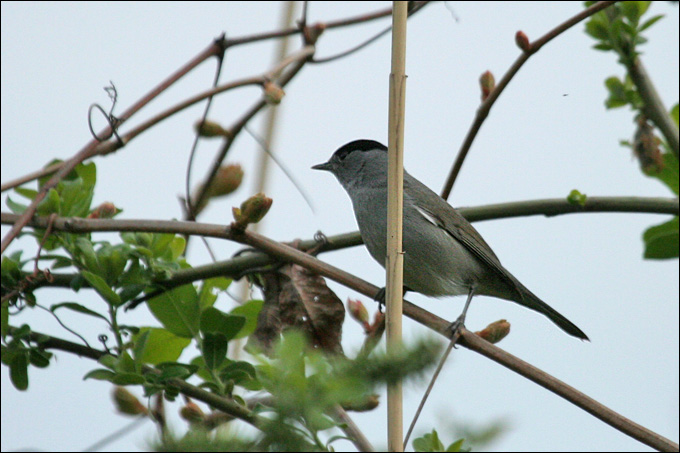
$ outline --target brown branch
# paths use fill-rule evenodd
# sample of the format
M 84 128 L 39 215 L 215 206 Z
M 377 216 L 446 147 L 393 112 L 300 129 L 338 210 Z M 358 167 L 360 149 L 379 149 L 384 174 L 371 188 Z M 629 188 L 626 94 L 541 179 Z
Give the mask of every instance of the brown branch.
M 388 8 L 376 12 L 339 20 L 320 23 L 307 27 L 297 27 L 229 39 L 220 38 L 148 94 L 120 116 L 121 124 L 173 83 L 209 57 L 219 55 L 225 50 L 230 47 L 258 42 L 263 40 L 280 38 L 296 34 L 304 33 L 305 28 L 314 29 L 331 29 L 359 24 L 390 16 L 392 9 Z M 12 188 L 17 187 L 38 178 L 53 174 L 65 166 L 67 162 L 55 164 L 33 172 L 2 184 L 0 188 L 0 192 L 4 192 Z M 123 138 L 123 144 L 114 143 L 110 141 L 99 143 L 89 143 L 88 146 L 95 146 L 98 148 L 90 151 L 85 159 L 98 155 L 105 155 L 118 149 L 126 144 L 127 140 Z M 183 106 L 179 104 L 176 108 L 180 110 L 202 99 L 186 101 L 188 105 Z M 414 12 L 429 2 L 414 2 Z M 107 127 L 97 136 L 108 136 L 112 131 Z M 132 138 L 146 128 L 136 128 Z M 207 92 L 202 95 L 203 99 L 211 95 Z M 154 123 L 164 119 L 157 116 Z
M 459 212 L 470 222 L 534 215 L 556 216 L 565 214 L 584 213 L 623 212 L 680 215 L 680 206 L 677 198 L 609 197 L 588 197 L 584 205 L 569 204 L 565 199 L 548 199 L 505 203 L 473 207 L 459 208 Z M 231 259 L 178 271 L 170 278 L 156 283 L 167 290 L 188 283 L 218 276 L 228 276 L 239 279 L 243 272 L 254 267 L 262 267 L 276 262 L 268 255 L 261 252 L 254 252 Z M 332 251 L 363 244 L 359 232 L 351 232 L 328 237 L 320 252 Z M 81 219 L 80 224 L 71 226 L 77 232 L 108 231 L 123 231 L 117 227 L 119 220 L 111 220 L 109 225 L 100 223 L 110 221 Z M 59 286 L 68 287 L 75 275 L 52 273 L 50 282 L 40 279 L 35 281 L 30 290 L 45 286 Z M 299 250 L 306 251 L 320 246 L 316 238 L 298 242 L 296 246 Z M 132 228 L 125 231 L 157 231 L 143 228 L 154 228 L 153 221 L 147 221 L 143 224 L 136 221 L 126 221 L 133 222 Z M 12 224 L 20 217 L 15 214 L 1 213 L 1 224 Z M 34 218 L 29 225 L 43 229 L 47 224 L 46 218 Z M 173 222 L 168 232 L 179 234 L 189 234 L 184 230 L 171 228 L 179 222 Z M 205 224 L 195 223 L 190 225 L 197 228 L 192 234 L 204 234 L 198 230 Z M 54 226 L 58 229 L 63 229 L 65 219 L 61 217 L 61 222 Z M 223 231 L 224 227 L 216 225 L 216 231 Z M 106 230 L 94 230 L 106 226 Z
M 306 28 L 315 28 L 330 29 L 344 27 L 363 23 L 386 17 L 390 17 L 392 13 L 392 8 L 386 8 L 378 11 L 349 18 L 325 22 L 320 22 L 314 25 L 306 26 Z M 227 44 L 228 47 L 245 44 L 253 43 L 264 40 L 275 38 L 280 38 L 296 34 L 304 33 L 304 29 L 300 27 L 291 27 L 286 29 L 256 34 L 248 36 L 228 39 Z M 419 1 L 421 2 L 413 2 L 419 7 L 429 2 Z
M 239 419 L 243 420 L 254 426 L 264 426 L 266 420 L 254 414 L 248 409 L 233 400 L 207 391 L 192 385 L 178 378 L 168 380 L 169 384 L 178 388 L 181 393 L 190 397 L 197 399 Z M 29 338 L 33 341 L 39 344 L 41 348 L 60 350 L 71 353 L 97 361 L 102 357 L 108 354 L 107 352 L 75 343 L 62 339 L 43 334 L 34 331 L 29 334 Z M 161 372 L 150 366 L 143 366 L 143 372 L 148 373 L 161 374 Z M 16 330 L 16 327 L 9 326 L 9 334 Z
M 45 197 L 51 188 L 55 187 L 58 183 L 80 163 L 93 156 L 99 143 L 96 139 L 92 139 L 87 145 L 68 160 L 63 165 L 43 186 L 21 217 L 12 227 L 2 240 L 0 247 L 0 253 L 4 253 L 6 249 L 35 213 L 38 205 Z M 144 96 L 119 116 L 118 121 L 119 126 L 166 89 L 202 62 L 213 56 L 220 55 L 224 49 L 220 40 L 213 43 Z M 114 132 L 110 125 L 97 135 L 101 137 L 110 136 Z
M 618 430 L 644 444 L 661 451 L 678 451 L 678 444 L 642 426 L 619 414 L 570 386 L 526 362 L 489 343 L 470 331 L 463 329 L 460 341 L 461 345 L 482 355 L 529 379 L 556 394 L 571 402 L 582 409 Z
M 601 10 L 606 8 L 614 3 L 614 1 L 602 1 L 595 4 L 569 19 L 529 45 L 511 66 L 501 80 L 494 88 L 478 108 L 473 123 L 470 128 L 460 149 L 453 166 L 442 190 L 442 198 L 448 199 L 454 183 L 461 169 L 468 152 L 482 125 L 499 96 L 526 61 L 545 44 L 581 21 Z
M 372 452 L 376 451 L 370 442 L 348 414 L 340 405 L 336 405 L 332 410 L 331 415 L 335 421 L 339 423 L 340 427 L 350 440 L 360 452 Z
M 362 279 L 319 260 L 303 252 L 258 234 L 217 225 L 200 224 L 193 222 L 165 221 L 98 220 L 86 219 L 54 219 L 54 228 L 74 232 L 82 231 L 85 225 L 89 225 L 88 231 L 152 231 L 162 233 L 198 234 L 232 240 L 253 246 L 278 259 L 300 265 L 321 275 L 332 279 L 369 297 L 374 297 L 379 288 Z M 465 330 L 461 333 L 461 345 L 486 356 L 542 386 L 578 406 L 622 432 L 648 445 L 667 451 L 677 450 L 677 444 L 633 422 L 611 410 L 557 379 L 483 340 L 478 341 L 475 335 Z M 443 335 L 448 336 L 449 322 L 411 303 L 404 301 L 404 315 Z M 33 220 L 37 223 L 45 223 L 47 218 Z
M 235 139 L 238 134 L 247 124 L 261 109 L 267 105 L 266 100 L 262 99 L 256 103 L 239 119 L 228 129 L 230 134 L 215 157 L 206 177 L 202 179 L 203 183 L 195 196 L 190 197 L 186 202 L 192 204 L 187 211 L 187 217 L 194 220 L 195 207 L 201 205 L 206 197 L 210 186 Z M 287 64 L 294 62 L 293 67 L 287 72 L 282 75 L 277 82 L 279 86 L 283 87 L 287 85 L 303 67 L 308 59 L 313 55 L 315 49 L 314 46 L 307 46 L 289 57 L 282 62 Z M 269 76 L 275 73 L 270 72 Z
M 627 65 L 628 72 L 640 95 L 644 102 L 643 111 L 646 117 L 650 119 L 659 129 L 665 138 L 670 148 L 676 159 L 680 159 L 680 141 L 678 127 L 669 115 L 639 57 L 636 57 L 632 64 Z

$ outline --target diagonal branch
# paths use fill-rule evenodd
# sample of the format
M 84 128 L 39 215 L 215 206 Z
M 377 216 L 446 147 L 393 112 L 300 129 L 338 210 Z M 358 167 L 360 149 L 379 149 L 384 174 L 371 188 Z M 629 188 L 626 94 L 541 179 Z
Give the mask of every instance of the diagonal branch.
M 680 206 L 677 198 L 611 197 L 588 197 L 584 205 L 569 204 L 565 199 L 548 199 L 494 204 L 475 207 L 459 208 L 459 212 L 470 222 L 534 215 L 554 216 L 567 214 L 616 212 L 649 213 L 676 215 L 680 214 Z M 265 253 L 256 251 L 230 259 L 177 271 L 169 279 L 155 282 L 166 291 L 191 282 L 219 276 L 227 276 L 238 279 L 248 269 L 263 267 L 277 262 Z M 362 241 L 359 232 L 352 232 L 327 237 L 320 253 L 361 245 Z M 111 231 L 122 231 L 121 220 L 94 220 L 80 219 L 79 225 L 70 225 L 74 232 Z M 36 279 L 30 290 L 45 286 L 69 287 L 72 280 L 76 275 L 53 273 L 51 281 Z M 299 250 L 306 251 L 319 246 L 319 242 L 316 238 L 303 241 L 299 241 L 296 246 Z M 127 231 L 153 231 L 144 228 L 154 228 L 153 221 L 145 221 L 147 225 L 134 221 L 125 222 L 133 222 Z M 20 217 L 16 214 L 2 213 L 1 224 L 12 224 Z M 178 222 L 172 222 L 168 231 L 179 234 L 190 234 L 179 227 Z M 36 218 L 29 224 L 34 227 L 46 227 L 46 218 Z M 194 223 L 193 234 L 205 234 L 204 224 Z M 64 231 L 65 225 L 65 218 L 56 218 L 54 228 Z M 222 232 L 224 227 L 215 225 L 215 231 Z M 149 293 L 154 296 L 158 294 Z
M 232 240 L 255 247 L 278 259 L 300 265 L 321 275 L 332 279 L 369 297 L 374 297 L 379 288 L 360 278 L 317 259 L 301 251 L 258 234 L 219 225 L 201 224 L 193 222 L 165 221 L 78 219 L 70 218 L 58 218 L 53 221 L 54 228 L 71 232 L 90 231 L 145 231 L 165 233 L 198 234 Z M 542 386 L 578 406 L 624 433 L 648 445 L 664 450 L 677 450 L 677 444 L 631 421 L 564 383 L 485 341 L 477 341 L 472 333 L 465 331 L 461 334 L 463 346 L 486 356 Z M 419 323 L 443 335 L 448 336 L 449 322 L 411 303 L 404 301 L 404 314 Z M 45 226 L 48 218 L 33 219 L 36 226 Z M 6 217 L 10 214 L 2 214 L 2 222 Z
M 468 152 L 482 125 L 499 96 L 526 61 L 545 44 L 581 21 L 616 2 L 612 1 L 600 1 L 574 16 L 532 43 L 530 43 L 508 70 L 501 80 L 493 89 L 477 110 L 474 120 L 462 145 L 442 191 L 441 198 L 448 199 L 454 183 L 461 169 Z
M 0 253 L 4 253 L 9 244 L 13 241 L 35 213 L 38 205 L 45 197 L 50 189 L 54 187 L 80 163 L 93 156 L 99 144 L 97 140 L 93 139 L 86 146 L 65 162 L 57 172 L 43 185 L 38 193 L 21 217 L 12 227 L 2 240 L 0 247 Z M 221 41 L 217 40 L 195 57 L 140 99 L 123 113 L 118 119 L 119 126 L 125 121 L 195 67 L 212 56 L 220 55 L 224 49 Z M 96 136 L 102 137 L 109 136 L 114 132 L 110 125 Z
M 267 420 L 255 414 L 245 407 L 235 401 L 216 394 L 212 393 L 190 384 L 181 379 L 175 378 L 168 380 L 170 384 L 178 388 L 181 393 L 206 403 L 222 411 L 246 422 L 254 426 L 264 426 Z M 102 357 L 108 354 L 107 352 L 40 333 L 34 331 L 29 334 L 29 338 L 33 341 L 39 343 L 42 348 L 47 349 L 61 350 L 94 360 L 98 360 Z M 143 370 L 146 373 L 160 374 L 160 371 L 152 367 L 144 365 Z M 17 329 L 9 325 L 8 331 L 10 335 Z

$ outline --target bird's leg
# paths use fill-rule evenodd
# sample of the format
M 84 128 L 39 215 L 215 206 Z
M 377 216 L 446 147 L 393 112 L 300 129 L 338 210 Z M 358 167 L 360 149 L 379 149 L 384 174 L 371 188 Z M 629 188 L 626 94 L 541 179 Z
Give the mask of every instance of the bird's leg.
M 374 297 L 374 300 L 378 302 L 379 306 L 379 310 L 382 314 L 383 310 L 384 305 L 385 307 L 386 291 L 386 287 L 381 287 Z M 410 289 L 405 286 L 404 285 L 402 296 L 408 291 L 410 291 Z
M 456 337 L 459 330 L 463 327 L 467 311 L 469 307 L 475 291 L 473 287 L 471 287 L 462 313 L 448 328 L 450 332 L 450 339 Z

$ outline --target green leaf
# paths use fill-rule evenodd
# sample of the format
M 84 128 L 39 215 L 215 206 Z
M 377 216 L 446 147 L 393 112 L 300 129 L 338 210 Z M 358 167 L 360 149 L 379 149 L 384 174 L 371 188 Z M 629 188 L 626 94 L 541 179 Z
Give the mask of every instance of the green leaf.
M 677 102 L 672 108 L 670 111 L 670 114 L 676 125 L 677 127 L 679 124 L 679 105 Z
M 87 373 L 83 378 L 83 380 L 92 379 L 99 380 L 108 381 L 112 382 L 114 377 L 115 377 L 116 373 L 107 369 L 96 369 Z
M 124 244 L 120 244 L 115 246 L 106 243 L 97 250 L 96 255 L 101 271 L 100 275 L 105 278 L 106 281 L 112 285 L 117 283 L 120 276 L 126 267 L 130 251 L 128 246 Z
M 654 16 L 646 21 L 638 28 L 638 32 L 641 32 L 645 30 L 664 17 L 664 16 L 665 15 L 662 14 Z
M 471 450 L 469 449 L 463 448 L 463 446 L 465 439 L 460 439 L 450 444 L 448 448 L 447 446 L 446 452 L 468 452 Z
M 655 168 L 644 173 L 648 176 L 659 179 L 664 184 L 677 196 L 679 192 L 680 181 L 678 161 L 674 154 L 667 152 L 663 154 L 663 168 L 658 172 Z
M 168 233 L 169 234 L 154 234 L 152 242 L 151 247 L 150 247 L 154 257 L 158 258 L 162 256 L 166 251 L 176 235 Z
M 0 334 L 3 339 L 8 335 L 9 327 L 9 304 L 3 303 L 0 307 Z
M 115 365 L 115 371 L 123 373 L 137 373 L 136 365 L 133 359 L 127 351 L 117 357 L 117 361 Z
M 609 51 L 613 49 L 613 47 L 609 44 L 601 43 L 592 46 L 594 49 L 602 51 Z
M 220 378 L 224 381 L 228 381 L 230 380 L 239 385 L 243 385 L 243 383 L 247 383 L 246 387 L 250 390 L 260 390 L 257 388 L 251 388 L 253 383 L 260 387 L 262 386 L 257 380 L 257 375 L 255 367 L 250 363 L 243 361 L 229 361 L 226 366 L 223 366 L 219 374 Z
M 199 330 L 200 312 L 196 290 L 192 284 L 188 284 L 173 289 L 149 300 L 147 304 L 152 313 L 165 328 L 177 336 L 188 338 L 192 338 L 196 336 Z
M 431 433 L 426 434 L 420 438 L 414 439 L 413 443 L 413 447 L 416 452 L 441 452 L 445 450 L 445 447 L 439 439 L 437 431 L 434 428 Z
M 650 1 L 628 1 L 624 2 L 619 2 L 617 5 L 623 13 L 631 22 L 635 22 L 639 21 L 640 17 L 646 12 L 649 7 L 651 3 Z
M 48 192 L 46 196 L 38 205 L 36 211 L 38 215 L 46 216 L 53 213 L 61 214 L 61 209 L 62 201 L 60 196 L 58 192 L 55 188 L 51 188 Z
M 184 250 L 186 246 L 186 240 L 181 236 L 175 236 L 173 240 L 170 245 L 171 256 L 170 257 L 171 261 L 176 261 L 180 257 Z
M 84 314 L 102 319 L 106 322 L 109 322 L 107 318 L 101 314 L 87 308 L 80 304 L 73 302 L 61 302 L 63 303 L 54 304 L 50 307 L 50 311 L 54 312 L 61 307 Z
M 126 385 L 139 385 L 145 383 L 145 379 L 143 375 L 136 373 L 116 373 L 111 382 L 117 385 L 125 386 Z
M 110 354 L 106 354 L 98 359 L 98 363 L 112 370 L 116 368 L 118 361 L 117 357 L 114 356 Z
M 190 344 L 191 340 L 187 338 L 180 337 L 165 329 L 152 327 L 144 327 L 140 329 L 139 335 L 148 332 L 148 337 L 146 341 L 146 346 L 141 357 L 142 363 L 150 364 L 154 365 L 165 362 L 173 362 L 177 360 L 185 348 Z
M 264 303 L 264 300 L 257 300 L 253 299 L 231 310 L 230 314 L 245 316 L 246 321 L 243 327 L 234 338 L 237 339 L 243 338 L 249 336 L 254 332 L 257 325 L 258 317 Z
M 622 81 L 618 77 L 613 76 L 606 79 L 605 82 L 605 86 L 609 92 L 609 96 L 605 102 L 606 107 L 610 109 L 619 107 L 624 106 L 628 104 L 628 98 L 626 92 L 626 87 Z
M 116 293 L 113 290 L 102 278 L 88 271 L 84 270 L 80 272 L 81 274 L 95 290 L 100 296 L 110 304 L 114 306 L 119 306 L 121 302 L 120 296 Z
M 585 28 L 586 33 L 592 37 L 598 40 L 605 41 L 608 39 L 609 35 L 607 27 L 596 15 L 590 20 L 586 23 Z
M 36 367 L 41 368 L 45 368 L 49 366 L 49 362 L 53 354 L 49 352 L 33 348 L 29 351 L 29 358 L 30 364 Z
M 135 360 L 136 368 L 137 372 L 141 370 L 141 364 L 144 363 L 142 360 L 144 353 L 146 349 L 148 339 L 150 335 L 149 329 L 144 331 L 140 331 L 133 339 L 134 343 L 133 350 L 133 356 Z
M 224 334 L 218 333 L 204 333 L 203 336 L 202 345 L 201 349 L 207 368 L 211 370 L 216 370 L 225 361 L 228 348 L 228 341 Z
M 667 222 L 648 228 L 643 235 L 643 239 L 645 244 L 644 259 L 665 259 L 678 258 L 680 242 L 679 239 L 679 222 L 677 216 Z
M 197 371 L 198 367 L 194 365 L 172 362 L 170 363 L 162 363 L 157 365 L 157 368 L 161 370 L 161 374 L 158 380 L 163 381 L 169 379 L 176 378 L 185 379 L 189 377 Z
M 98 261 L 97 254 L 94 249 L 92 242 L 87 238 L 81 236 L 76 239 L 75 244 L 76 248 L 79 253 L 79 257 L 86 270 L 103 277 L 104 275 Z
M 15 189 L 14 187 L 14 192 L 30 200 L 34 200 L 38 193 L 39 192 L 35 190 L 22 187 L 16 187 Z
M 94 188 L 96 181 L 96 166 L 94 162 L 83 164 L 79 164 L 75 170 L 83 182 L 83 186 L 86 188 Z
M 225 290 L 231 284 L 232 280 L 225 277 L 216 277 L 204 280 L 199 293 L 199 304 L 202 310 L 213 305 L 217 298 L 217 293 Z
M 15 354 L 10 364 L 10 378 L 12 383 L 17 390 L 24 391 L 28 388 L 29 381 L 28 380 L 28 357 L 26 353 L 20 353 Z
M 219 333 L 224 335 L 227 341 L 233 339 L 245 325 L 246 319 L 244 316 L 236 315 L 231 315 L 224 313 L 213 307 L 208 307 L 201 315 L 201 319 L 200 328 L 203 333 Z
M 7 195 L 6 203 L 9 208 L 13 213 L 18 214 L 22 214 L 28 207 L 29 206 L 19 203 L 15 202 L 8 196 Z

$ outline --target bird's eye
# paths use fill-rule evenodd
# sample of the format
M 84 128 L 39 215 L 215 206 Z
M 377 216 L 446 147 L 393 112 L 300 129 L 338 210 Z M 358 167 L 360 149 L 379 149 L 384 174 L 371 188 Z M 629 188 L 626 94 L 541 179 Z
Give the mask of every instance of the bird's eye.
M 343 160 L 344 160 L 347 155 L 352 151 L 348 149 L 343 149 L 339 151 L 336 154 L 337 159 L 342 161 Z

